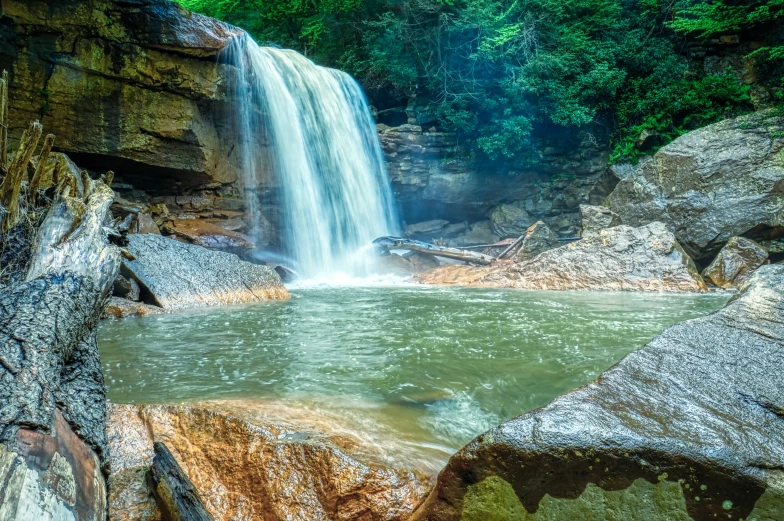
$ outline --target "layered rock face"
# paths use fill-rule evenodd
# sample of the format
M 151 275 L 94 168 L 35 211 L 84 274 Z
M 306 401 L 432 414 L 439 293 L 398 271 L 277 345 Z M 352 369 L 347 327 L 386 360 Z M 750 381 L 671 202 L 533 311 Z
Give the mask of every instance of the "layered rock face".
M 768 521 L 784 519 L 784 374 L 784 349 L 784 265 L 761 267 L 728 305 L 717 313 L 671 326 L 640 351 L 636 351 L 589 384 L 483 434 L 452 457 L 427 501 L 412 519 L 416 521 L 561 520 L 565 519 L 647 521 L 738 519 Z
M 386 159 L 387 167 L 401 214 L 409 224 L 434 219 L 445 219 L 454 223 L 465 221 L 474 222 L 488 219 L 495 208 L 502 203 L 511 206 L 506 213 L 527 214 L 531 219 L 511 227 L 496 225 L 495 235 L 520 235 L 529 226 L 538 220 L 544 221 L 559 235 L 577 235 L 579 228 L 579 207 L 580 203 L 599 204 L 612 190 L 616 181 L 607 171 L 608 151 L 603 146 L 587 136 L 582 143 L 540 143 L 531 152 L 535 159 L 530 166 L 489 164 L 461 155 L 459 143 L 455 134 L 432 131 L 413 125 L 394 127 L 379 125 L 379 135 Z
M 686 134 L 661 149 L 650 159 L 643 161 L 636 167 L 621 167 L 614 170 L 622 179 L 607 200 L 608 206 L 621 217 L 624 224 L 639 226 L 652 221 L 664 221 L 692 258 L 710 260 L 732 236 L 742 236 L 760 240 L 776 238 L 784 225 L 784 154 L 784 118 L 771 110 L 721 122 Z
M 242 165 L 237 151 L 244 146 L 232 123 L 233 104 L 223 85 L 234 80 L 236 70 L 218 61 L 218 55 L 237 31 L 213 19 L 189 12 L 168 0 L 84 0 L 60 2 L 41 0 L 3 0 L 0 9 L 0 68 L 10 70 L 10 117 L 18 123 L 38 118 L 57 138 L 53 149 L 67 153 L 80 167 L 101 172 L 114 170 L 118 206 L 135 208 L 141 215 L 156 211 L 154 205 L 165 205 L 167 214 L 158 220 L 159 225 L 166 223 L 168 233 L 198 244 L 236 251 L 265 244 L 249 244 L 241 232 L 246 231 Z M 256 172 L 262 192 L 274 190 L 275 181 L 268 171 Z M 264 155 L 264 136 L 253 136 L 259 156 Z M 12 143 L 19 138 L 23 129 L 14 125 L 9 129 Z M 277 240 L 266 225 L 265 243 Z
M 86 0 L 75 2 L 3 0 L 0 21 L 3 43 L 0 47 L 0 66 L 11 71 L 11 120 L 21 122 L 39 118 L 49 131 L 57 134 L 56 149 L 68 152 L 79 165 L 114 170 L 119 177 L 143 184 L 182 183 L 183 187 L 236 182 L 239 168 L 224 151 L 230 149 L 233 137 L 226 121 L 220 120 L 222 100 L 219 86 L 230 71 L 216 64 L 216 56 L 234 34 L 225 25 L 206 17 L 190 13 L 167 0 L 141 0 L 133 3 L 113 0 Z M 19 137 L 21 129 L 11 127 L 11 137 Z
M 150 521 L 160 519 L 160 513 L 151 498 L 144 475 L 152 459 L 153 441 L 164 441 L 195 486 L 206 507 L 217 521 L 331 520 L 352 521 L 403 521 L 410 515 L 429 490 L 425 479 L 414 474 L 365 463 L 352 454 L 352 442 L 337 440 L 302 427 L 261 417 L 237 417 L 202 408 L 116 405 L 110 408 L 109 436 L 112 459 L 112 473 L 110 477 L 109 520 L 114 521 Z
M 418 275 L 415 280 L 428 284 L 436 284 L 545 290 L 698 291 L 707 289 L 693 262 L 662 223 L 654 222 L 646 226 L 635 228 L 623 225 L 601 231 L 598 235 L 591 236 L 558 248 L 550 249 L 522 262 L 499 261 L 488 267 L 477 267 L 461 265 L 444 266 Z

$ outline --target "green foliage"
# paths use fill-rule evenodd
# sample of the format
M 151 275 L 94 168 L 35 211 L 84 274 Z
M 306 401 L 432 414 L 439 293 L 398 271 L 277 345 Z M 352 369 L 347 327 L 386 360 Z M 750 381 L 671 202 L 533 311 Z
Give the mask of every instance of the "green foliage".
M 541 128 L 573 129 L 597 126 L 611 129 L 615 160 L 636 157 L 635 139 L 645 130 L 659 133 L 666 142 L 689 130 L 750 109 L 748 88 L 739 84 L 731 74 L 710 75 L 691 68 L 681 53 L 683 35 L 704 38 L 734 30 L 747 30 L 782 19 L 784 0 L 570 0 L 179 0 L 186 7 L 246 28 L 262 44 L 275 44 L 300 50 L 316 62 L 350 71 L 368 90 L 380 90 L 388 97 L 427 99 L 425 110 L 434 114 L 444 125 L 467 136 L 481 152 L 492 158 L 521 157 Z M 771 46 L 757 52 L 775 60 L 784 56 L 782 48 Z

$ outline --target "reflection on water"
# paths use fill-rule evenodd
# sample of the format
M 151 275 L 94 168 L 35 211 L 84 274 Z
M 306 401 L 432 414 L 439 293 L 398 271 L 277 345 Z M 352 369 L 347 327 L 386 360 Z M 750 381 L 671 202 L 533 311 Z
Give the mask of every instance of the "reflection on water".
M 245 406 L 256 401 L 280 404 L 279 411 L 300 409 L 364 440 L 409 453 L 436 470 L 448 455 L 494 424 L 545 404 L 561 393 L 586 383 L 672 323 L 704 314 L 722 306 L 725 296 L 565 292 L 534 292 L 405 286 L 389 287 L 304 287 L 292 290 L 292 300 L 102 323 L 99 341 L 110 398 L 117 403 L 172 403 L 228 400 Z

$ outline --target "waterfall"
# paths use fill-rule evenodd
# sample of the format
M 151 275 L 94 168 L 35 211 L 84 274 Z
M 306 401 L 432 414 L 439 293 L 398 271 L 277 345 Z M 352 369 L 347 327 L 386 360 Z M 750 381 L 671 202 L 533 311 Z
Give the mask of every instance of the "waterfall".
M 300 275 L 310 278 L 339 273 L 362 276 L 371 268 L 372 256 L 369 246 L 374 239 L 398 231 L 392 195 L 375 126 L 364 94 L 355 80 L 344 72 L 318 66 L 295 51 L 261 47 L 248 36 L 244 35 L 234 39 L 223 53 L 222 61 L 237 68 L 240 77 L 230 86 L 232 96 L 237 100 L 235 121 L 240 135 L 238 150 L 241 155 L 249 211 L 253 222 L 258 223 L 260 216 L 257 198 L 249 188 L 256 187 L 260 169 L 272 168 L 279 184 L 282 213 L 280 217 L 285 253 L 292 258 Z M 263 233 L 256 228 L 251 234 Z

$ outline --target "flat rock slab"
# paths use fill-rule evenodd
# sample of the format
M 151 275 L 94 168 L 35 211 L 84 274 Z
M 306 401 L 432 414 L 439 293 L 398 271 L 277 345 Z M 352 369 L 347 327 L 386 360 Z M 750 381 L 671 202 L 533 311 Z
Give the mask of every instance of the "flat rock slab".
M 183 243 L 157 235 L 129 235 L 128 250 L 136 260 L 124 260 L 123 270 L 132 276 L 142 288 L 142 298 L 151 297 L 159 307 L 170 310 L 217 305 L 248 303 L 266 300 L 288 299 L 289 295 L 279 276 L 272 268 L 245 262 L 235 255 L 211 250 L 195 245 Z
M 544 290 L 589 290 L 693 292 L 704 291 L 706 286 L 693 262 L 662 223 L 655 222 L 642 227 L 617 226 L 565 246 L 545 251 L 533 258 L 519 263 L 498 262 L 488 267 L 446 266 L 420 274 L 413 279 L 421 283 Z
M 515 418 L 481 435 L 452 457 L 440 475 L 436 488 L 412 519 L 416 521 L 543 520 L 705 521 L 718 519 L 769 521 L 784 520 L 784 265 L 762 266 L 726 307 L 715 313 L 670 327 L 643 348 L 631 354 L 592 383 L 564 395 L 544 407 Z

